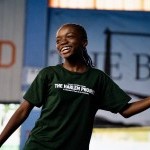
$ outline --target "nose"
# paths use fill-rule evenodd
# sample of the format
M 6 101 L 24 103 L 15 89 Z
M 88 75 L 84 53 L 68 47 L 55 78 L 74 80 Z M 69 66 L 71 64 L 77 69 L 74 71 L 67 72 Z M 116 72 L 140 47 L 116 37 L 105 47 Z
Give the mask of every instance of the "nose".
M 61 45 L 66 44 L 68 42 L 66 38 L 62 38 L 60 42 Z

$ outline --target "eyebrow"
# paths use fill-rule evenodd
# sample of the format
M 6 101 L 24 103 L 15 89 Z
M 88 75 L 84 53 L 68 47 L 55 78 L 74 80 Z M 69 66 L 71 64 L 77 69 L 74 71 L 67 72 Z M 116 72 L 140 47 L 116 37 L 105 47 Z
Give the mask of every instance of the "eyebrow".
M 65 35 L 71 34 L 78 35 L 74 32 L 70 32 Z M 56 36 L 56 38 L 61 38 L 61 36 Z

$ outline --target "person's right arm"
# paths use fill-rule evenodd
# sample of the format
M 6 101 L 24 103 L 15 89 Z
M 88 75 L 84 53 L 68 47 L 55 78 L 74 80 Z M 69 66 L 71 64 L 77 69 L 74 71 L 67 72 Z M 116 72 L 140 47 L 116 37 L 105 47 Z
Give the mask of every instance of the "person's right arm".
M 0 135 L 0 148 L 2 145 L 11 135 L 26 119 L 29 115 L 34 106 L 30 103 L 28 101 L 24 100 L 19 107 L 12 116 L 8 122 L 4 129 Z

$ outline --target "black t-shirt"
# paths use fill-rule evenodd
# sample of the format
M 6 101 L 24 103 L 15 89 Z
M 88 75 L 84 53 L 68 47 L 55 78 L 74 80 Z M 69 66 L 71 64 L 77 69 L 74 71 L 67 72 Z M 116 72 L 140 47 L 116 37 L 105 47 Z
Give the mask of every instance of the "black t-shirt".
M 24 150 L 78 150 L 88 150 L 93 126 L 93 121 L 96 113 L 98 109 L 102 109 L 116 113 L 120 111 L 128 102 L 131 98 L 116 84 L 103 72 L 97 69 L 89 68 L 87 72 L 81 73 L 71 72 L 67 70 L 60 65 L 47 67 L 41 70 L 24 96 L 24 99 L 28 101 L 34 105 L 38 107 L 42 107 L 40 116 L 36 123 L 26 144 Z

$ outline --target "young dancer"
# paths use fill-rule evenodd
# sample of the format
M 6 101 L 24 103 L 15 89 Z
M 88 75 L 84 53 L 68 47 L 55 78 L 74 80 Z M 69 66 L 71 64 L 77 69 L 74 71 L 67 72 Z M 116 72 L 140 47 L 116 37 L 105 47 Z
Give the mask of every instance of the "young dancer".
M 34 127 L 24 147 L 24 150 L 89 150 L 89 144 L 92 132 L 94 118 L 97 111 L 101 109 L 109 111 L 113 113 L 120 113 L 123 117 L 127 118 L 150 108 L 150 97 L 134 102 L 128 103 L 131 99 L 119 86 L 112 81 L 110 77 L 105 74 L 104 72 L 93 67 L 92 61 L 87 52 L 86 47 L 88 43 L 87 35 L 85 29 L 81 26 L 77 24 L 65 24 L 59 28 L 56 34 L 56 46 L 59 54 L 64 60 L 63 64 L 59 64 L 55 66 L 50 66 L 41 70 L 24 96 L 24 100 L 9 121 L 0 136 L 0 145 L 2 145 L 9 137 L 24 121 L 27 118 L 34 106 L 41 107 L 41 114 Z

